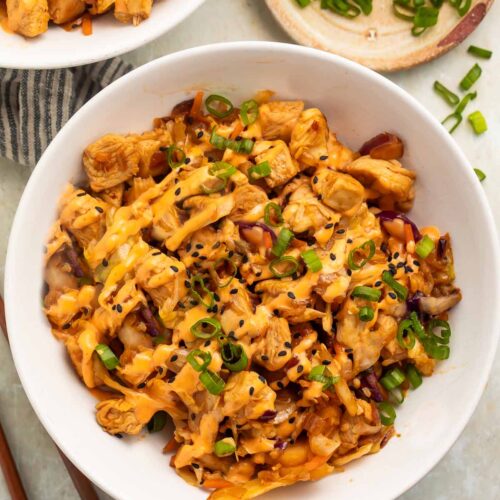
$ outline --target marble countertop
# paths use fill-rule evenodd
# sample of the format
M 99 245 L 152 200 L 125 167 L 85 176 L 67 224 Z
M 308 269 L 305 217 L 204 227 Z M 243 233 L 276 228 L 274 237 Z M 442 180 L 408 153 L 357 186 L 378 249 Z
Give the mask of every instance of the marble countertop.
M 474 63 L 473 59 L 466 55 L 466 48 L 471 43 L 497 50 L 493 58 L 483 64 L 483 74 L 476 87 L 479 92 L 473 108 L 482 110 L 488 120 L 489 132 L 479 137 L 475 137 L 466 123 L 453 136 L 475 167 L 481 168 L 488 176 L 483 185 L 500 230 L 500 199 L 495 189 L 500 185 L 500 162 L 496 141 L 500 132 L 500 31 L 500 2 L 496 2 L 480 27 L 463 45 L 437 60 L 409 71 L 387 75 L 388 77 L 413 95 L 440 120 L 449 113 L 449 109 L 432 90 L 433 81 L 438 80 L 450 86 L 459 81 Z M 497 460 L 500 454 L 500 353 L 497 354 L 490 380 L 477 409 L 462 435 L 441 462 L 421 481 L 400 498 L 405 500 L 436 499 L 476 499 L 491 500 L 500 498 L 500 485 Z M 25 395 L 15 370 L 6 341 L 0 335 L 0 417 L 30 499 L 77 500 L 78 495 L 53 444 L 37 419 Z M 181 25 L 151 44 L 125 56 L 128 61 L 139 65 L 165 54 L 191 47 L 220 41 L 253 40 L 292 41 L 276 23 L 262 0 L 207 0 L 203 6 Z M 19 199 L 30 172 L 11 162 L 0 160 L 0 287 L 3 287 L 4 262 L 9 231 Z M 9 498 L 4 479 L 0 473 L 0 499 Z

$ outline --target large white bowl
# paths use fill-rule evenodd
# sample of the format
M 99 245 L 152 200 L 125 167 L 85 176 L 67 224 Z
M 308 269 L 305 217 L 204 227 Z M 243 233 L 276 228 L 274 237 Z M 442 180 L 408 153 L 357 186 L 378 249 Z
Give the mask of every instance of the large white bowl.
M 43 69 L 70 67 L 91 63 L 113 57 L 128 52 L 148 43 L 170 30 L 202 4 L 204 0 L 155 0 L 150 18 L 144 21 L 137 26 L 123 24 L 116 20 L 111 12 L 102 16 L 98 16 L 93 19 L 93 35 L 84 37 L 80 29 L 71 32 L 67 32 L 51 23 L 47 32 L 37 37 L 30 39 L 15 34 L 7 33 L 0 28 L 0 68 Z
M 119 499 L 205 498 L 204 492 L 188 485 L 168 466 L 169 457 L 161 454 L 167 435 L 118 440 L 101 431 L 94 418 L 94 400 L 75 375 L 68 361 L 64 347 L 53 338 L 41 308 L 43 246 L 55 214 L 56 202 L 66 183 L 81 177 L 81 154 L 85 146 L 107 132 L 143 131 L 149 128 L 153 117 L 168 114 L 173 105 L 201 89 L 227 95 L 236 103 L 253 95 L 257 89 L 274 89 L 280 98 L 305 99 L 308 105 L 322 108 L 340 139 L 355 149 L 366 139 L 383 130 L 394 131 L 406 142 L 405 165 L 416 170 L 418 177 L 416 203 L 411 215 L 421 225 L 433 223 L 452 234 L 456 261 L 457 283 L 462 287 L 464 299 L 450 317 L 453 330 L 450 360 L 439 364 L 438 372 L 409 397 L 398 411 L 396 426 L 401 436 L 393 438 L 381 452 L 349 465 L 344 473 L 332 475 L 318 482 L 302 484 L 270 494 L 269 498 L 354 498 L 387 499 L 396 497 L 422 478 L 445 454 L 467 423 L 484 389 L 495 351 L 499 329 L 499 251 L 494 225 L 483 191 L 465 157 L 438 122 L 421 105 L 394 84 L 379 75 L 345 59 L 311 49 L 276 43 L 243 42 L 200 47 L 167 56 L 145 65 L 112 84 L 83 107 L 65 126 L 43 155 L 26 188 L 14 222 L 8 252 L 5 284 L 8 322 L 14 359 L 26 393 L 48 433 L 78 468 L 108 493 Z

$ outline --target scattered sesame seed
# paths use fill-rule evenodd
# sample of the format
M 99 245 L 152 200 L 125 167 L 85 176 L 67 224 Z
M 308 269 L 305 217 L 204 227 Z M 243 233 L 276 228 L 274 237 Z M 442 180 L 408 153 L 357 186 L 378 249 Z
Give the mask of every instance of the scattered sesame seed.
M 340 234 L 344 234 L 345 233 L 345 229 L 340 229 L 335 232 L 340 235 Z
M 69 329 L 71 326 L 71 324 L 69 323 L 65 323 L 62 327 L 63 330 Z
M 392 262 L 392 257 L 390 254 L 387 259 L 388 262 Z
M 258 375 L 259 380 L 263 383 L 265 384 L 267 382 L 265 378 L 261 375 Z
M 200 256 L 198 255 L 200 255 L 198 251 L 196 251 L 192 253 L 192 257 L 195 258 Z
M 278 309 L 274 309 L 273 312 L 274 315 L 278 315 L 279 314 L 279 310 Z
M 197 134 L 197 138 L 199 139 L 203 137 L 204 133 L 203 131 L 199 131 Z
M 95 208 L 99 213 L 103 213 L 104 212 L 103 208 L 99 207 L 100 206 L 95 206 Z
M 302 335 L 298 332 L 296 333 L 294 333 L 293 338 L 296 339 L 300 338 L 301 336 Z
M 350 244 L 354 241 L 350 238 L 348 238 L 347 241 L 348 244 Z
M 158 252 L 155 252 L 151 255 L 153 256 L 157 256 L 162 254 L 162 252 L 160 251 L 156 251 Z
M 234 288 L 230 290 L 230 294 L 232 294 L 233 295 L 238 293 L 238 289 Z
M 325 225 L 325 229 L 329 229 L 333 228 L 334 223 L 333 225 L 333 223 L 329 223 Z
M 122 434 L 118 433 L 114 435 L 116 436 L 115 437 L 119 438 L 120 439 L 124 438 L 123 437 Z
M 198 243 L 194 246 L 198 249 L 203 249 L 204 247 L 204 245 L 200 243 Z
M 399 256 L 400 255 L 399 252 L 396 251 L 393 255 L 394 259 L 397 259 Z
M 296 297 L 294 293 L 292 292 L 288 292 L 287 295 L 290 299 L 295 299 Z
M 255 390 L 254 387 L 250 387 L 249 389 L 249 393 L 251 397 L 253 395 Z
M 191 161 L 192 160 L 188 157 L 186 157 L 184 161 L 185 164 L 189 164 Z
M 331 364 L 331 361 L 329 360 L 324 360 L 321 362 L 323 363 L 321 364 L 326 366 Z
M 313 349 L 311 352 L 311 353 L 313 356 L 317 353 L 317 349 Z
M 171 362 L 175 362 L 178 358 L 178 355 L 174 354 L 170 359 Z
M 199 257 L 199 259 L 203 261 L 208 259 L 207 258 L 207 257 L 202 255 L 202 256 Z
M 77 194 L 77 197 L 81 197 L 86 195 L 88 193 L 84 192 L 81 192 Z
M 291 424 L 293 424 L 295 421 L 295 417 L 292 417 L 287 421 Z
M 208 339 L 206 342 L 205 340 L 204 347 L 209 347 L 211 343 L 210 339 L 209 341 Z
M 350 276 L 352 275 L 352 270 L 351 269 L 347 269 L 347 275 Z
M 282 389 L 284 388 L 284 384 L 280 381 L 278 381 L 277 384 L 278 388 Z
M 107 259 L 103 259 L 102 263 L 103 267 L 107 267 L 109 263 Z
M 221 246 L 221 242 L 219 241 L 215 242 L 212 246 L 212 249 L 216 249 L 220 247 Z
M 122 313 L 123 311 L 122 305 L 121 304 L 117 304 L 116 309 L 119 312 L 117 313 Z
M 266 355 L 262 355 L 261 358 L 263 361 L 268 361 L 269 359 L 270 358 Z
M 287 341 L 287 342 L 284 343 L 284 346 L 291 349 L 292 348 L 292 344 L 291 343 Z
M 279 352 L 278 355 L 280 357 L 286 356 L 287 352 L 284 350 L 283 350 Z
M 318 158 L 322 161 L 324 161 L 328 159 L 328 155 L 323 155 Z
M 190 252 L 192 248 L 192 244 L 190 243 L 189 242 L 186 246 L 186 251 L 189 252 Z
M 405 266 L 406 265 L 402 262 L 399 262 L 396 267 L 399 268 L 401 268 Z
M 247 263 L 249 260 L 248 256 L 246 255 L 244 255 L 242 259 L 242 263 Z
M 195 469 L 199 469 L 200 466 L 198 465 L 200 464 L 192 463 L 192 467 Z
M 112 308 L 113 311 L 116 310 L 116 305 L 113 305 Z
M 170 266 L 170 267 L 172 271 L 176 273 L 177 272 L 179 271 L 178 267 L 177 267 L 173 265 Z
M 193 412 L 191 415 L 191 419 L 194 421 L 196 418 L 196 416 Z
M 172 383 L 175 381 L 175 375 L 171 377 L 167 380 L 169 381 L 167 382 Z
M 191 284 L 187 279 L 186 281 L 185 279 L 184 284 L 186 287 L 187 288 L 191 288 Z
M 214 297 L 215 301 L 220 301 L 220 296 L 216 293 L 214 293 Z
M 228 253 L 228 257 L 230 258 L 234 255 L 234 251 L 232 250 L 231 249 Z
M 297 368 L 297 372 L 299 373 L 303 372 L 304 368 L 303 365 L 298 365 Z
M 414 260 L 413 263 L 417 268 L 418 266 L 419 268 L 420 264 L 418 260 Z
M 144 382 L 137 385 L 139 386 L 136 386 L 140 389 L 144 388 L 146 385 L 146 383 Z
M 313 178 L 313 183 L 316 184 L 318 183 L 318 178 L 319 177 L 315 176 Z
M 374 286 L 377 287 L 381 286 L 382 284 L 382 282 L 380 281 L 376 281 L 378 282 L 375 282 Z
M 332 253 L 331 252 L 329 256 L 332 261 L 335 261 L 336 259 L 336 255 Z
M 239 326 L 242 327 L 244 324 L 245 322 L 242 318 L 239 322 Z
M 397 297 L 398 296 L 394 293 L 392 292 L 388 292 L 390 293 L 388 294 L 390 298 L 391 297 L 392 299 L 396 299 Z
M 412 268 L 409 266 L 405 266 L 405 271 L 406 273 L 410 273 L 413 272 L 413 268 Z

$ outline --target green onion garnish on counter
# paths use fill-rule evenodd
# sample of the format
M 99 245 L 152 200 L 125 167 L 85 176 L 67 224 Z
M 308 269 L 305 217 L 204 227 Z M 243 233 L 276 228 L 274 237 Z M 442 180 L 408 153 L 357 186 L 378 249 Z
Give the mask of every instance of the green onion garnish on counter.
M 480 111 L 475 111 L 468 116 L 468 120 L 470 123 L 476 135 L 479 135 L 487 131 L 488 128 L 486 120 L 483 115 Z
M 224 118 L 230 115 L 234 108 L 232 103 L 228 99 L 223 96 L 212 94 L 207 97 L 205 101 L 205 105 L 210 114 L 218 118 Z
M 107 345 L 103 344 L 98 344 L 95 349 L 101 360 L 105 366 L 108 370 L 112 370 L 116 368 L 119 364 L 119 360 L 112 350 Z
M 202 384 L 203 384 L 210 394 L 217 395 L 221 393 L 224 390 L 225 384 L 224 380 L 217 374 L 210 370 L 206 370 L 200 374 L 199 379 Z
M 376 302 L 380 299 L 381 295 L 381 291 L 367 286 L 356 286 L 351 293 L 351 297 L 360 298 L 374 302 Z
M 415 251 L 417 255 L 423 259 L 427 258 L 434 249 L 435 245 L 432 239 L 428 235 L 424 235 L 417 243 L 415 247 Z
M 475 172 L 480 182 L 481 182 L 486 179 L 486 175 L 481 169 L 475 168 L 474 167 L 474 172 Z
M 323 267 L 321 262 L 315 250 L 311 249 L 301 253 L 301 256 L 305 263 L 308 269 L 312 272 L 319 272 Z
M 471 45 L 469 47 L 467 52 L 477 57 L 485 59 L 490 59 L 492 56 L 493 52 L 489 50 L 475 46 Z
M 460 100 L 458 96 L 454 93 L 448 89 L 442 84 L 438 81 L 434 81 L 434 89 L 448 104 L 452 106 L 456 106 L 459 102 Z
M 475 64 L 464 77 L 461 81 L 459 85 L 462 90 L 466 91 L 470 89 L 480 77 L 482 72 L 481 67 L 477 64 Z

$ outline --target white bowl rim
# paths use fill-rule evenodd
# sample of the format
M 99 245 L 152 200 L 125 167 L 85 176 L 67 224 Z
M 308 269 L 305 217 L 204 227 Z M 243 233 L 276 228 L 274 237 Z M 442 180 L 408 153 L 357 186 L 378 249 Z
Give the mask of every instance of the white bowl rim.
M 106 98 L 126 82 L 142 73 L 151 71 L 167 62 L 171 62 L 194 55 L 225 53 L 231 51 L 275 50 L 289 56 L 304 56 L 332 62 L 354 73 L 363 74 L 372 80 L 388 87 L 403 100 L 432 127 L 437 140 L 445 142 L 462 161 L 454 167 L 472 183 L 483 213 L 482 225 L 490 237 L 490 242 L 494 255 L 500 255 L 500 245 L 492 212 L 480 183 L 464 154 L 446 130 L 427 109 L 408 93 L 390 80 L 370 69 L 340 56 L 315 49 L 286 43 L 259 41 L 242 41 L 217 43 L 187 49 L 163 56 L 136 69 L 114 82 L 97 94 L 78 111 L 73 116 L 61 130 L 47 148 L 34 170 L 26 186 L 18 206 L 10 234 L 6 262 L 4 283 L 7 321 L 8 328 L 11 333 L 10 343 L 15 365 L 25 392 L 37 416 L 52 439 L 77 468 L 109 495 L 114 496 L 113 488 L 95 477 L 90 470 L 79 463 L 76 450 L 68 449 L 58 436 L 58 430 L 46 416 L 43 408 L 38 406 L 30 385 L 29 367 L 23 363 L 22 344 L 16 337 L 16 318 L 9 297 L 15 293 L 16 281 L 13 272 L 18 236 L 24 229 L 18 222 L 20 216 L 37 185 L 37 179 L 43 175 L 43 163 L 64 139 L 68 125 L 78 120 L 82 110 Z M 476 408 L 487 384 L 493 363 L 500 334 L 500 307 L 491 312 L 491 348 L 485 357 L 483 367 L 480 373 L 476 373 L 476 390 L 473 397 L 463 404 L 463 412 L 455 417 L 446 440 L 441 443 L 430 451 L 426 460 L 403 486 L 394 489 L 388 498 L 396 498 L 408 490 L 424 477 L 446 454 L 461 434 Z M 488 263 L 488 271 L 492 278 L 490 292 L 493 297 L 492 303 L 500 303 L 500 260 L 495 260 Z
M 155 28 L 145 29 L 146 25 L 134 27 L 139 30 L 135 36 L 123 37 L 120 44 L 109 46 L 109 44 L 104 45 L 101 49 L 89 52 L 89 55 L 85 55 L 87 51 L 81 51 L 77 54 L 70 52 L 55 62 L 49 62 L 42 60 L 34 63 L 32 57 L 24 58 L 9 58 L 7 55 L 4 59 L 0 54 L 0 67 L 8 69 L 29 69 L 38 70 L 67 68 L 90 64 L 109 59 L 129 52 L 150 43 L 174 28 L 195 11 L 199 7 L 203 4 L 205 0 L 189 0 L 191 5 L 186 4 L 186 8 L 181 11 L 178 16 L 174 18 L 171 24 L 166 24 L 162 27 L 161 23 L 155 23 Z M 154 15 L 154 7 L 150 18 Z M 56 29 L 52 25 L 49 29 Z M 16 34 L 12 34 L 12 36 L 21 36 Z

